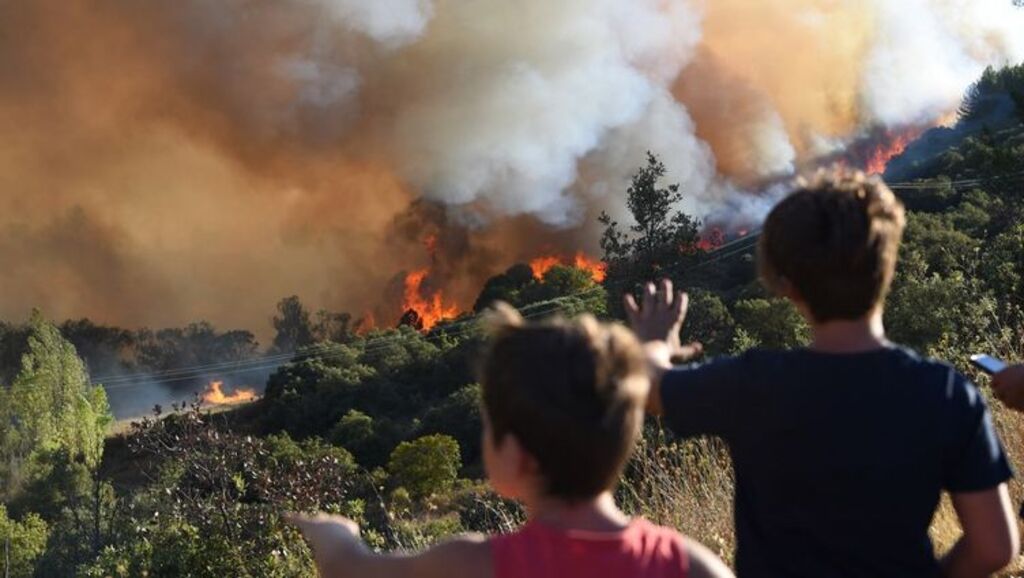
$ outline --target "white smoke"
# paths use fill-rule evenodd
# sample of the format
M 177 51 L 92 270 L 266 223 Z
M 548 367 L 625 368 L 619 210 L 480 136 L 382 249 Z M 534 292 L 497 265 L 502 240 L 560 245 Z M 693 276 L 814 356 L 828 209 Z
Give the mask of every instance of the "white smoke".
M 683 208 L 701 218 L 756 220 L 774 196 L 750 192 L 845 146 L 867 128 L 931 122 L 955 108 L 961 94 L 985 67 L 1024 60 L 1024 11 L 1005 0 L 290 0 L 186 0 L 155 2 L 32 0 L 0 3 L 0 124 L 9 127 L 0 150 L 0 172 L 7 194 L 0 197 L 0 258 L 11 270 L 0 316 L 14 317 L 39 304 L 56 316 L 87 315 L 116 324 L 178 324 L 200 316 L 230 327 L 261 319 L 279 297 L 299 292 L 311 306 L 363 311 L 378 303 L 393 275 L 428 258 L 409 230 L 396 242 L 393 226 L 423 196 L 480 225 L 458 255 L 473 266 L 451 274 L 467 287 L 457 298 L 469 304 L 486 277 L 537 251 L 595 249 L 594 214 L 603 209 L 625 222 L 624 190 L 648 150 L 660 156 L 686 196 Z M 65 247 L 89 246 L 92 261 Z M 80 225 L 69 228 L 65 214 L 81 214 Z M 268 261 L 281 267 L 268 276 Z
M 686 63 L 699 37 L 696 14 L 681 1 L 664 11 L 660 0 L 528 0 L 524 1 L 487 0 L 441 4 L 428 34 L 413 50 L 427 56 L 416 64 L 432 73 L 418 84 L 415 99 L 402 103 L 395 117 L 393 144 L 401 172 L 430 199 L 457 206 L 481 202 L 499 215 L 532 214 L 553 225 L 575 222 L 580 206 L 568 192 L 577 178 L 577 165 L 583 157 L 602 150 L 622 148 L 620 139 L 629 134 L 631 160 L 649 148 L 675 160 L 678 172 L 703 173 L 700 189 L 706 187 L 711 165 L 707 156 L 690 154 L 695 147 L 692 129 L 676 119 L 686 112 L 668 96 L 667 87 Z M 642 136 L 628 129 L 635 125 L 681 129 L 677 134 Z
M 233 90 L 249 99 L 237 108 L 257 107 L 257 126 L 269 118 L 285 124 L 274 131 L 348 150 L 384 163 L 416 193 L 478 223 L 526 213 L 555 226 L 576 226 L 598 206 L 625 218 L 621 192 L 648 150 L 660 155 L 687 195 L 687 210 L 706 215 L 745 187 L 788 173 L 821 150 L 821 142 L 840 147 L 863 127 L 926 124 L 954 109 L 965 89 L 986 65 L 1024 59 L 1024 12 L 1004 0 L 887 0 L 828 2 L 820 0 L 771 0 L 775 24 L 802 38 L 778 37 L 762 56 L 756 43 L 758 22 L 740 20 L 735 12 L 750 6 L 733 1 L 706 7 L 725 11 L 740 52 L 720 54 L 710 68 L 739 71 L 729 82 L 707 85 L 709 65 L 687 68 L 703 45 L 703 6 L 696 0 L 291 0 L 274 8 L 292 14 L 287 26 L 272 18 L 247 35 L 268 46 L 256 55 L 273 54 L 284 89 L 265 91 L 266 74 L 228 80 L 253 87 Z M 848 83 L 859 126 L 819 133 L 813 125 L 829 124 L 829 110 L 807 110 L 807 121 L 801 121 L 800 92 L 830 91 L 835 78 L 817 80 L 810 49 L 831 54 Z M 759 63 L 721 60 L 738 57 L 776 59 L 793 57 L 795 81 L 788 83 L 785 63 L 765 61 L 770 76 L 757 82 Z M 680 87 L 699 110 L 695 120 L 677 95 Z M 235 18 L 221 19 L 236 23 L 250 4 L 235 3 Z M 725 155 L 727 176 L 718 174 L 715 154 Z M 832 106 L 828 95 L 807 101 L 818 108 Z M 252 42 L 250 37 L 226 45 L 229 51 Z M 697 136 L 702 132 L 719 135 L 710 145 Z M 196 3 L 191 8 L 202 15 L 206 3 Z M 838 38 L 848 28 L 857 32 Z
M 433 3 L 429 0 L 305 0 L 321 6 L 326 11 L 327 15 L 351 30 L 365 34 L 377 42 L 393 47 L 397 47 L 413 41 L 422 35 L 433 13 Z
M 872 42 L 874 47 L 864 72 L 863 100 L 868 117 L 887 125 L 926 123 L 954 109 L 968 86 L 989 65 L 1002 65 L 1024 61 L 1024 11 L 1014 7 L 1008 1 L 996 0 L 967 1 L 955 0 L 875 0 L 877 30 Z

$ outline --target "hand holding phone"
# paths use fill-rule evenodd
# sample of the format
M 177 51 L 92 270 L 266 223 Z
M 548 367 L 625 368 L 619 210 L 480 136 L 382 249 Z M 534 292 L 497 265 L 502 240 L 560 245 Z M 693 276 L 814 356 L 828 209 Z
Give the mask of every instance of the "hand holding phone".
M 977 367 L 989 375 L 994 375 L 1006 369 L 1008 365 L 1001 360 L 985 354 L 975 354 L 970 357 L 971 362 Z
M 992 390 L 996 397 L 1008 407 L 1017 411 L 1024 412 L 1024 364 L 1006 367 L 994 375 L 992 382 Z

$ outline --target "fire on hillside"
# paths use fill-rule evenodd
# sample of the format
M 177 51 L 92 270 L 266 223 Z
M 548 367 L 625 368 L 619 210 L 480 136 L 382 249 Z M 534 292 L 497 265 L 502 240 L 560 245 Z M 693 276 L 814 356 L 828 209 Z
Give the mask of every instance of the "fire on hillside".
M 254 389 L 241 387 L 235 387 L 232 393 L 228 394 L 223 391 L 224 382 L 220 380 L 210 381 L 205 391 L 201 395 L 202 402 L 207 405 L 237 405 L 251 402 L 256 400 L 259 397 Z

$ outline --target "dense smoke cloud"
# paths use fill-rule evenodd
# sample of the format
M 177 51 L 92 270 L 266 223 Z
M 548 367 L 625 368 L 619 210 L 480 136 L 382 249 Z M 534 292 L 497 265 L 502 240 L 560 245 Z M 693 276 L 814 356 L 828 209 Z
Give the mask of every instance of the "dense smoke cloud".
M 751 194 L 764 179 L 791 172 L 871 126 L 929 123 L 952 109 L 968 83 L 987 65 L 1024 59 L 1024 12 L 1001 0 L 765 0 L 561 0 L 244 0 L 204 1 L 40 0 L 0 3 L 0 242 L 0 260 L 5 266 L 0 318 L 20 318 L 34 305 L 55 317 L 86 315 L 127 326 L 177 324 L 200 317 L 261 332 L 277 298 L 296 292 L 312 305 L 357 311 L 375 306 L 396 273 L 431 263 L 421 241 L 399 231 L 415 208 L 430 206 L 430 225 L 444 233 L 438 258 L 463 305 L 484 277 L 537 250 L 594 248 L 593 216 L 603 208 L 621 216 L 623 188 L 648 149 L 660 154 L 687 195 L 686 208 L 698 214 L 744 211 L 754 219 L 764 204 Z

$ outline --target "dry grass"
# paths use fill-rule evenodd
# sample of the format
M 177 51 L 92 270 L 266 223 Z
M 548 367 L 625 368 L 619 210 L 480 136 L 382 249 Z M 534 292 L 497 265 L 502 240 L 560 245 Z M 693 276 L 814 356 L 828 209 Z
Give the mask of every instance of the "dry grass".
M 620 503 L 631 514 L 642 515 L 657 523 L 678 528 L 710 548 L 731 564 L 733 556 L 734 534 L 732 511 L 734 484 L 730 459 L 723 444 L 714 440 L 698 440 L 682 444 L 668 443 L 662 430 L 651 428 L 646 432 L 619 492 Z M 991 405 L 996 425 L 1012 462 L 1017 465 L 1024 464 L 1024 416 L 1008 410 L 998 402 L 992 400 Z M 931 533 L 937 552 L 946 552 L 960 536 L 960 527 L 948 499 L 944 498 L 933 521 Z M 1024 501 L 1024 484 L 1018 479 L 1011 482 L 1011 493 L 1015 505 Z M 1020 576 L 1024 569 L 1024 556 L 1019 558 L 999 576 Z
M 699 440 L 683 443 L 668 443 L 661 428 L 649 428 L 639 445 L 618 493 L 619 502 L 626 511 L 634 515 L 641 515 L 658 524 L 679 528 L 714 551 L 727 562 L 731 562 L 733 555 L 734 534 L 732 513 L 734 484 L 731 463 L 724 444 L 716 440 Z

